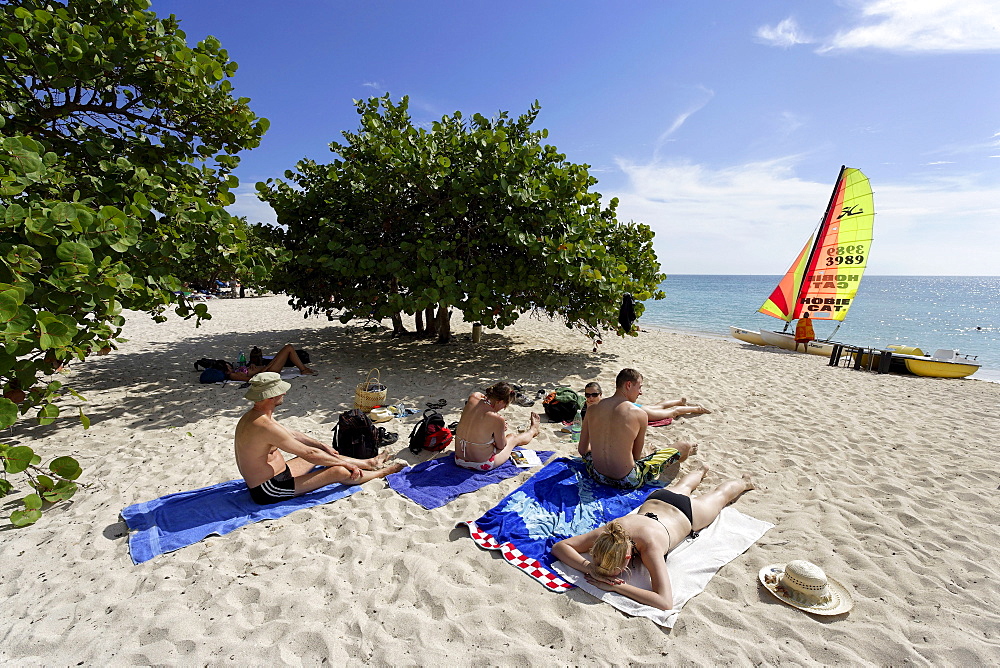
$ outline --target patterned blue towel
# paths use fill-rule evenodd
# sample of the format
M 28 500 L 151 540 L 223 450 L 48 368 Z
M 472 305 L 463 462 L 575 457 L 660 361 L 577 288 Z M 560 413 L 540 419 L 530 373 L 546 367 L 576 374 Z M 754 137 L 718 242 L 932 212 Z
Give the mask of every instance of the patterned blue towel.
M 459 496 L 514 476 L 525 470 L 517 467 L 509 460 L 495 469 L 485 472 L 477 471 L 460 467 L 455 464 L 453 454 L 426 461 L 397 473 L 389 475 L 386 479 L 390 487 L 398 493 L 414 501 L 427 509 L 434 509 L 445 505 Z M 553 455 L 555 451 L 536 451 L 543 463 Z
M 121 514 L 132 533 L 129 538 L 129 551 L 134 564 L 143 563 L 158 555 L 191 545 L 210 535 L 224 535 L 244 525 L 266 519 L 278 519 L 296 510 L 337 500 L 358 491 L 360 486 L 331 485 L 306 494 L 269 505 L 258 505 L 251 498 L 244 480 L 239 479 L 199 489 L 170 494 L 151 501 L 135 504 L 124 509 Z
M 624 516 L 639 506 L 659 486 L 648 485 L 634 491 L 624 491 L 601 485 L 589 477 L 581 460 L 558 458 L 546 466 L 477 520 L 458 523 L 469 527 L 472 539 L 482 548 L 501 551 L 504 558 L 552 591 L 563 592 L 574 587 L 550 570 L 555 560 L 551 553 L 552 545 L 562 539 L 588 532 L 613 519 Z

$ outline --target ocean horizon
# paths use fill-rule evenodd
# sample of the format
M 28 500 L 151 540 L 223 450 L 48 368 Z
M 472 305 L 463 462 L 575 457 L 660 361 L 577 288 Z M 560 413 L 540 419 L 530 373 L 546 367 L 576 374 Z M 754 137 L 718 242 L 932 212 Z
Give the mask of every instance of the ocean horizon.
M 917 346 L 927 354 L 939 349 L 955 349 L 976 359 L 983 366 L 971 378 L 1000 381 L 1000 276 L 891 276 L 865 275 L 849 312 L 833 338 L 849 344 L 883 348 L 891 344 Z M 785 322 L 756 312 L 780 280 L 781 275 L 712 275 L 677 274 L 669 276 L 659 287 L 668 295 L 662 300 L 645 302 L 642 324 L 703 335 L 730 337 L 730 325 L 755 330 L 766 329 L 781 330 Z M 836 321 L 816 320 L 814 325 L 818 338 L 830 337 L 837 325 Z

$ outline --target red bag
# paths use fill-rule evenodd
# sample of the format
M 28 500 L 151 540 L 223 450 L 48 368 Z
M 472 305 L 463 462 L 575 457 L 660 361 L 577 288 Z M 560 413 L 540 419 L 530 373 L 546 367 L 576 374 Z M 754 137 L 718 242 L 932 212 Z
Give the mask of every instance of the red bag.
M 440 451 L 447 447 L 452 441 L 453 436 L 451 430 L 446 425 L 443 417 L 437 410 L 429 409 L 424 412 L 423 419 L 415 425 L 411 433 L 409 441 L 409 450 L 416 455 L 423 450 Z
M 423 445 L 423 449 L 431 451 L 440 451 L 446 448 L 453 441 L 453 435 L 448 427 L 438 427 L 429 424 L 425 441 Z

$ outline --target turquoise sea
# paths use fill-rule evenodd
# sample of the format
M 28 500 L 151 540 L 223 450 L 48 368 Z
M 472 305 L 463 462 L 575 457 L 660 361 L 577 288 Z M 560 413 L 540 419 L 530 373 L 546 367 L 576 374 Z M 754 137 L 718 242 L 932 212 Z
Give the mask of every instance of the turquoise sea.
M 895 343 L 920 347 L 926 353 L 942 348 L 958 349 L 963 354 L 977 355 L 982 367 L 972 378 L 1000 380 L 1000 277 L 908 276 L 867 276 L 862 282 L 850 311 L 834 338 L 849 344 L 882 347 Z M 744 275 L 672 275 L 660 285 L 667 295 L 665 300 L 647 302 L 641 324 L 706 335 L 729 337 L 729 325 L 752 329 L 782 329 L 784 322 L 756 312 L 779 281 L 780 276 Z M 816 320 L 814 325 L 818 338 L 830 335 L 837 322 Z

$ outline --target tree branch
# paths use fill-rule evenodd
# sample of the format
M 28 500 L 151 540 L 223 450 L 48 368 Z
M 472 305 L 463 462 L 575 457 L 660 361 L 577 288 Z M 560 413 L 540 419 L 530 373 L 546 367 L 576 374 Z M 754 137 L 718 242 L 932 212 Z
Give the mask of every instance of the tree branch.
M 194 133 L 155 119 L 157 115 L 145 116 L 129 111 L 125 108 L 112 105 L 97 104 L 92 102 L 82 103 L 68 101 L 63 104 L 40 109 L 37 115 L 43 120 L 57 120 L 78 112 L 103 115 L 110 117 L 121 116 L 128 120 L 147 124 L 160 129 L 175 132 L 186 137 L 193 137 Z M 90 100 L 97 96 L 96 90 Z

